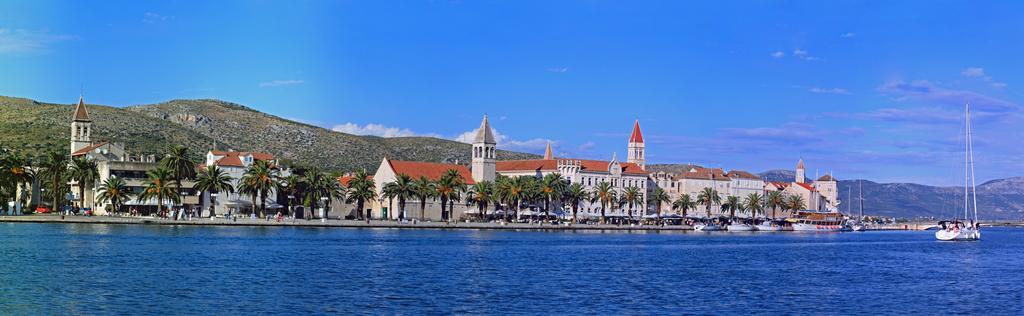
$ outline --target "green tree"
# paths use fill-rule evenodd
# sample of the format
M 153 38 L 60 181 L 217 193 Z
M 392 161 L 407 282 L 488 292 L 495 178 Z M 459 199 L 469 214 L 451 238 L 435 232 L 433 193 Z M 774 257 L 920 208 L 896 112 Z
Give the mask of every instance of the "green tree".
M 550 173 L 543 177 L 539 184 L 539 191 L 541 199 L 543 200 L 545 216 L 550 216 L 549 212 L 551 207 L 556 201 L 560 200 L 569 185 L 568 181 L 558 173 Z
M 776 211 L 779 209 L 788 207 L 786 205 L 785 195 L 779 191 L 770 191 L 765 197 L 765 203 L 766 207 L 772 209 L 772 219 L 777 217 Z
M 78 207 L 83 209 L 87 206 L 85 204 L 86 198 L 85 193 L 87 186 L 91 191 L 93 188 L 95 183 L 99 177 L 98 167 L 96 162 L 84 156 L 72 158 L 70 168 L 70 176 L 73 181 L 77 182 L 79 191 L 79 203 Z
M 635 205 L 643 205 L 643 192 L 639 188 L 634 186 L 629 186 L 623 191 L 622 196 L 621 202 L 628 206 L 628 215 L 632 221 L 633 218 L 633 211 Z
M 654 190 L 652 194 L 649 198 L 654 205 L 659 221 L 661 220 L 661 216 L 662 214 L 661 210 L 663 204 L 671 203 L 671 198 L 667 192 L 659 187 Z
M 469 190 L 467 196 L 467 200 L 476 205 L 480 213 L 480 218 L 483 219 L 486 215 L 487 208 L 494 198 L 494 183 L 487 181 L 481 181 L 473 184 Z
M 97 201 L 100 203 L 111 203 L 114 213 L 120 213 L 122 207 L 126 201 L 130 200 L 131 196 L 130 188 L 127 185 L 121 178 L 113 176 L 102 182 L 98 190 Z
M 672 208 L 677 211 L 681 211 L 680 215 L 684 218 L 688 216 L 688 210 L 695 209 L 696 203 L 689 194 L 683 194 L 678 198 L 672 202 Z
M 262 218 L 265 214 L 266 197 L 276 189 L 279 177 L 279 171 L 275 165 L 268 161 L 264 160 L 257 160 L 246 169 L 241 179 L 241 183 L 251 195 L 258 195 L 260 204 L 258 216 Z
M 393 198 L 398 200 L 399 207 L 398 218 L 399 220 L 404 219 L 406 212 L 406 204 L 409 199 L 413 198 L 415 193 L 413 183 L 413 179 L 409 176 L 405 174 L 398 174 L 395 181 L 390 182 L 384 185 L 382 191 L 389 199 Z
M 441 176 L 435 186 L 436 196 L 440 199 L 441 205 L 442 219 L 449 223 L 453 216 L 454 201 L 461 200 L 462 193 L 466 191 L 466 185 L 461 175 L 457 170 L 449 169 Z
M 364 212 L 364 204 L 367 202 L 372 202 L 376 200 L 376 184 L 370 177 L 365 170 L 358 171 L 349 179 L 347 189 L 348 193 L 347 196 L 346 203 L 356 203 L 356 207 L 360 217 L 363 217 L 367 223 L 369 223 L 371 214 L 369 210 Z
M 174 146 L 171 150 L 159 163 L 160 167 L 169 170 L 172 178 L 174 182 L 175 188 L 179 196 L 183 196 L 182 189 L 182 180 L 193 179 L 196 175 L 196 164 L 188 158 L 189 152 L 187 147 L 179 146 Z
M 707 218 L 711 218 L 711 207 L 721 204 L 721 199 L 718 192 L 714 188 L 707 187 L 700 192 L 697 197 L 697 203 L 704 206 L 706 210 L 706 214 Z
M 428 178 L 422 175 L 421 177 L 413 181 L 412 185 L 413 191 L 413 195 L 420 201 L 420 220 L 425 220 L 425 209 L 427 200 L 436 197 L 436 184 Z
M 727 196 L 722 206 L 724 210 L 729 212 L 731 218 L 736 218 L 736 211 L 743 210 L 743 206 L 742 202 L 738 196 Z
M 210 165 L 203 169 L 197 174 L 194 189 L 202 192 L 209 193 L 211 198 L 210 204 L 209 217 L 213 218 L 215 214 L 214 194 L 225 193 L 233 193 L 235 189 L 232 184 L 234 179 L 219 167 L 215 165 Z
M 325 210 L 335 199 L 344 199 L 347 195 L 346 189 L 341 185 L 339 181 L 316 168 L 311 168 L 305 172 L 304 177 L 307 188 L 306 192 L 306 196 L 308 207 L 315 208 L 317 203 L 326 202 L 324 206 Z M 304 216 L 308 219 L 312 216 Z M 325 217 L 329 214 L 324 213 Z
M 763 211 L 764 207 L 764 198 L 762 194 L 756 193 L 751 193 L 744 199 L 745 208 L 750 212 L 750 216 L 752 219 L 756 217 L 758 213 Z
M 68 165 L 69 157 L 59 153 L 54 152 L 47 155 L 47 159 L 41 167 L 42 169 L 41 176 L 42 180 L 46 182 L 50 190 L 49 194 L 52 199 L 52 206 L 55 211 L 59 210 L 62 205 L 61 203 L 68 188 L 65 184 L 69 178 Z
M 565 191 L 563 195 L 563 201 L 567 202 L 572 208 L 573 223 L 577 223 L 578 221 L 577 215 L 579 207 L 583 201 L 590 200 L 590 192 L 580 183 L 571 183 Z
M 796 195 L 791 195 L 786 198 L 786 203 L 785 203 L 787 207 L 790 211 L 795 212 L 800 211 L 806 209 L 806 205 L 804 200 L 802 196 Z
M 137 196 L 137 200 L 141 203 L 146 201 L 156 199 L 158 206 L 158 214 L 165 217 L 164 205 L 164 201 L 178 202 L 179 198 L 177 191 L 172 188 L 171 183 L 173 180 L 172 173 L 166 169 L 158 167 L 147 172 L 147 178 L 145 182 L 145 187 L 142 193 Z
M 304 185 L 303 180 L 304 179 L 297 174 L 293 173 L 286 176 L 280 177 L 277 187 L 278 192 L 285 194 L 286 208 L 290 214 L 293 205 Z
M 602 181 L 596 185 L 591 195 L 592 201 L 600 203 L 601 218 L 599 223 L 604 224 L 606 223 L 606 213 L 605 211 L 607 206 L 612 205 L 617 202 L 617 193 L 611 185 L 610 183 Z

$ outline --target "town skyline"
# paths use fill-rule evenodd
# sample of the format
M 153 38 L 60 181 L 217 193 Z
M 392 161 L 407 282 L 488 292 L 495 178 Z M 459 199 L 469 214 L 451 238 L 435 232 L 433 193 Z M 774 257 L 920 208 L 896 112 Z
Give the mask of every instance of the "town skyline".
M 1014 38 L 1022 35 L 1011 14 L 1019 4 L 1008 2 L 977 8 L 957 3 L 941 9 L 910 2 L 893 6 L 805 4 L 738 4 L 714 7 L 684 4 L 649 4 L 627 7 L 645 20 L 615 14 L 625 6 L 613 3 L 488 6 L 471 3 L 411 3 L 337 4 L 318 15 L 302 5 L 287 8 L 259 3 L 102 4 L 0 3 L 0 67 L 12 70 L 0 80 L 0 94 L 63 104 L 73 104 L 82 89 L 88 103 L 123 106 L 179 99 L 214 98 L 239 103 L 270 114 L 348 133 L 381 136 L 428 136 L 459 140 L 486 113 L 492 117 L 501 149 L 541 154 L 550 140 L 558 156 L 605 159 L 615 152 L 622 158 L 632 122 L 639 119 L 649 143 L 648 163 L 687 163 L 757 172 L 789 168 L 802 157 L 811 172 L 834 172 L 837 178 L 947 185 L 958 185 L 960 118 L 964 102 L 974 105 L 979 180 L 988 180 L 1023 175 L 1022 150 L 1012 143 L 1022 132 L 1014 127 L 1022 121 L 1015 84 L 1019 82 L 1014 58 L 1000 58 L 1021 52 L 1020 44 L 986 40 L 993 37 Z M 357 12 L 394 12 L 394 17 L 376 21 Z M 984 21 L 962 13 L 984 11 Z M 470 31 L 431 34 L 474 26 Z M 197 6 L 218 13 L 200 14 Z M 105 6 L 126 7 L 119 10 L 104 10 Z M 698 25 L 715 31 L 705 35 Z M 281 22 L 264 25 L 272 17 Z

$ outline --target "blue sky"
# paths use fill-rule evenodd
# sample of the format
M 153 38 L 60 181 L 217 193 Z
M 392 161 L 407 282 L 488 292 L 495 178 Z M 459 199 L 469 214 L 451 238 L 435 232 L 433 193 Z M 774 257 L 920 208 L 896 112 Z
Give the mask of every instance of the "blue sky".
M 811 173 L 833 171 L 837 177 L 952 185 L 960 181 L 962 110 L 965 101 L 974 105 L 978 171 L 980 180 L 1024 175 L 1022 99 L 1024 39 L 1024 2 L 902 1 L 893 4 L 880 1 L 446 1 L 138 1 L 0 1 L 0 94 L 60 103 L 74 103 L 82 86 L 88 102 L 122 106 L 185 98 L 216 98 L 239 103 L 276 115 L 343 131 L 386 136 L 427 135 L 454 139 L 478 126 L 481 115 L 489 114 L 505 148 L 540 153 L 548 140 L 555 144 L 556 155 L 608 159 L 614 152 L 623 157 L 633 119 L 641 120 L 650 163 L 689 163 L 754 171 L 792 167 L 803 156 Z

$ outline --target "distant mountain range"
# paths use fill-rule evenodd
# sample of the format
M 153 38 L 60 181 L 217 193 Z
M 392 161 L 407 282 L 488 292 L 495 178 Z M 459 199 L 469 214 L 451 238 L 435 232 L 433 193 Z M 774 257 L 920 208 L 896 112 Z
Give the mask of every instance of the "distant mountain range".
M 221 150 L 257 151 L 271 153 L 286 161 L 324 168 L 331 171 L 350 171 L 358 169 L 376 170 L 383 157 L 404 160 L 469 163 L 471 145 L 449 140 L 425 137 L 409 137 L 387 138 L 346 134 L 265 114 L 241 105 L 217 100 L 174 100 L 163 103 L 120 108 L 100 105 L 87 105 L 93 121 L 93 141 L 109 141 L 124 144 L 130 152 L 142 154 L 165 154 L 171 146 L 179 144 L 189 147 L 197 160 L 215 145 Z M 68 152 L 70 139 L 70 118 L 74 107 L 69 104 L 50 104 L 22 98 L 0 97 L 0 145 L 23 151 L 29 157 L 40 157 L 49 152 Z M 536 155 L 498 150 L 498 159 L 524 159 L 540 157 Z
M 363 168 L 374 172 L 383 157 L 407 160 L 465 163 L 469 161 L 470 145 L 449 140 L 425 137 L 384 138 L 346 134 L 265 114 L 241 105 L 217 100 L 175 100 L 163 103 L 122 108 L 90 104 L 88 108 L 94 123 L 93 140 L 123 143 L 131 152 L 145 154 L 164 154 L 173 145 L 180 144 L 189 147 L 197 160 L 216 143 L 218 149 L 271 152 L 284 160 L 334 171 L 347 171 Z M 31 157 L 41 157 L 50 152 L 67 152 L 69 145 L 69 123 L 73 108 L 70 104 L 50 104 L 22 98 L 0 97 L 0 145 L 21 151 Z M 865 213 L 875 215 L 909 217 L 947 216 L 952 213 L 961 199 L 962 187 L 939 187 L 902 183 L 882 184 L 864 180 Z M 991 181 L 978 186 L 978 202 L 985 219 L 1021 219 L 1024 215 L 1024 178 L 1018 177 Z M 770 181 L 790 181 L 795 177 L 792 170 L 772 170 L 759 174 Z M 533 154 L 498 151 L 499 160 L 539 158 Z M 857 180 L 840 180 L 840 190 L 844 199 L 850 187 L 857 196 Z M 650 171 L 672 171 L 686 169 L 690 165 L 649 165 Z

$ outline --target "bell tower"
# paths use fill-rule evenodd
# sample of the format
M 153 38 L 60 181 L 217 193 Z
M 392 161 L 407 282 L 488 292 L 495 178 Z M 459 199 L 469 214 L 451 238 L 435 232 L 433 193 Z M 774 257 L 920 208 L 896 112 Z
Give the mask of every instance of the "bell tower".
M 496 141 L 490 126 L 487 116 L 485 115 L 477 132 L 472 145 L 472 154 L 471 171 L 474 182 L 487 181 L 495 182 L 496 174 Z
M 628 143 L 627 158 L 627 162 L 637 164 L 641 169 L 645 169 L 645 146 L 641 130 L 640 131 L 639 121 L 636 120 Z
M 84 98 L 81 95 L 79 101 L 75 109 L 71 125 L 71 152 L 73 153 L 81 149 L 91 145 L 90 134 L 91 136 L 91 125 L 92 121 L 89 116 L 86 106 L 84 102 Z

